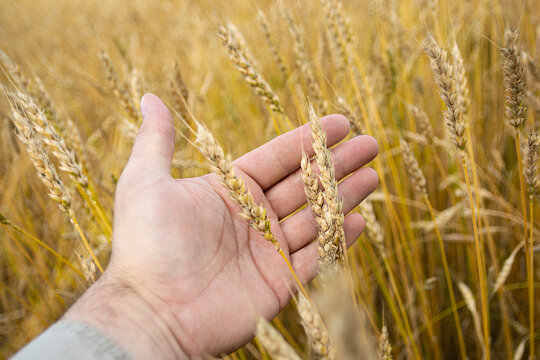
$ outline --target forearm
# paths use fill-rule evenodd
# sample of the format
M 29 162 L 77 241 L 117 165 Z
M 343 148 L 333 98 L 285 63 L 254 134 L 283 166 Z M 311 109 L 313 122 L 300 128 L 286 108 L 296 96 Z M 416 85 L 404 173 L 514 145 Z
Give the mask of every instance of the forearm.
M 169 327 L 168 323 L 158 309 L 154 309 L 145 298 L 137 294 L 127 285 L 109 280 L 106 275 L 90 288 L 65 315 L 62 319 L 85 323 L 105 334 L 134 358 L 139 359 L 159 358 L 164 359 L 187 359 L 172 331 Z

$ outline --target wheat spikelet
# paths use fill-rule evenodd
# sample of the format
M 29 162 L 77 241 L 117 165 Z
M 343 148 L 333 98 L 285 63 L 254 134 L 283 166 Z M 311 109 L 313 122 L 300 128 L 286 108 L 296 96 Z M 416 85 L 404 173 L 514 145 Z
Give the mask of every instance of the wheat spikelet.
M 436 138 L 432 125 L 426 113 L 422 110 L 414 105 L 410 105 L 409 107 L 411 111 L 413 117 L 418 123 L 420 132 L 427 140 L 428 144 L 432 144 Z
M 455 80 L 453 76 L 453 68 L 448 61 L 446 49 L 440 48 L 434 38 L 430 36 L 427 41 L 424 48 L 431 60 L 431 65 L 434 75 L 435 81 L 439 89 L 440 95 L 447 107 L 443 114 L 447 127 L 450 133 L 451 139 L 454 145 L 461 150 L 465 148 L 466 139 L 465 132 L 466 126 L 463 120 L 461 109 L 461 98 L 456 88 Z
M 86 279 L 90 285 L 94 283 L 95 283 L 98 278 L 98 270 L 95 264 L 90 257 L 86 257 L 77 251 L 75 251 L 75 253 L 78 259 L 81 266 L 81 268 Z
M 289 31 L 294 41 L 294 52 L 296 56 L 297 64 L 305 78 L 308 88 L 308 93 L 312 100 L 316 105 L 319 112 L 326 113 L 327 107 L 319 85 L 314 76 L 311 62 L 308 60 L 308 56 L 304 42 L 300 30 L 292 16 L 288 10 L 283 10 L 289 27 Z
M 129 81 L 129 94 L 131 98 L 131 103 L 135 111 L 139 112 L 137 108 L 137 103 L 138 105 L 143 94 L 143 85 L 139 70 L 134 66 L 130 74 Z
M 254 68 L 252 64 L 248 61 L 247 56 L 239 45 L 237 40 L 234 36 L 234 33 L 230 26 L 227 28 L 219 24 L 218 29 L 218 34 L 228 51 L 229 56 L 246 81 L 255 91 L 269 106 L 271 110 L 285 116 L 284 110 L 279 99 L 268 84 Z
M 315 359 L 326 360 L 331 360 L 336 359 L 336 353 L 334 344 L 329 335 L 325 325 L 318 312 L 315 306 L 311 304 L 300 292 L 298 302 L 297 309 L 300 319 L 302 325 L 306 334 Z
M 207 160 L 213 172 L 216 173 L 221 183 L 228 191 L 230 198 L 241 207 L 240 216 L 248 221 L 249 225 L 256 230 L 260 231 L 264 238 L 272 243 L 278 251 L 280 250 L 279 243 L 272 232 L 270 220 L 268 219 L 265 208 L 261 205 L 257 205 L 250 191 L 241 178 L 236 176 L 231 160 L 225 155 L 221 147 L 214 138 L 212 134 L 201 124 L 197 124 L 198 128 L 197 133 L 197 145 L 200 151 Z
M 263 318 L 259 318 L 257 321 L 256 332 L 257 337 L 261 343 L 274 360 L 300 360 L 300 357 L 295 353 L 293 349 L 285 340 L 277 330 Z
M 31 123 L 37 133 L 41 136 L 44 143 L 51 148 L 53 154 L 60 162 L 60 169 L 68 173 L 73 181 L 77 182 L 84 188 L 88 188 L 88 180 L 83 173 L 82 168 L 76 157 L 74 152 L 68 148 L 63 138 L 59 135 L 54 127 L 49 121 L 43 112 L 39 110 L 31 97 L 19 92 L 13 98 L 20 107 L 25 113 L 26 117 Z
M 461 293 L 464 298 L 466 305 L 468 309 L 471 313 L 473 317 L 474 327 L 475 325 L 475 330 L 478 340 L 481 345 L 483 354 L 485 351 L 485 346 L 482 333 L 482 328 L 479 314 L 476 308 L 475 299 L 473 294 L 469 287 L 464 283 L 458 280 L 458 287 Z
M 316 161 L 320 171 L 319 177 L 322 185 L 322 189 L 324 200 L 323 212 L 325 220 L 326 226 L 319 229 L 318 241 L 319 245 L 319 263 L 322 269 L 330 268 L 337 269 L 337 261 L 342 261 L 346 249 L 344 246 L 345 240 L 343 228 L 344 215 L 343 214 L 343 200 L 339 198 L 334 166 L 330 151 L 327 147 L 326 138 L 326 134 L 322 129 L 320 120 L 310 102 L 309 105 L 309 114 L 312 138 L 312 145 L 316 155 Z
M 386 325 L 383 325 L 381 332 L 381 335 L 379 336 L 377 356 L 378 360 L 391 360 L 393 359 L 392 352 L 392 347 L 389 341 L 389 336 L 388 331 Z
M 508 123 L 516 129 L 520 127 L 524 121 L 526 108 L 523 103 L 525 92 L 526 84 L 524 80 L 524 75 L 525 71 L 522 57 L 516 45 L 518 37 L 518 33 L 509 29 L 505 30 L 505 45 L 501 50 L 504 61 L 503 67 L 505 90 L 505 100 L 506 98 L 505 109 Z
M 308 155 L 304 151 L 302 154 L 301 166 L 303 185 L 308 205 L 311 209 L 312 213 L 316 220 L 319 227 L 324 227 L 326 224 L 326 220 L 323 213 L 324 203 L 324 198 L 319 186 L 319 180 L 317 176 L 313 171 Z
M 333 46 L 337 51 L 341 55 L 335 60 L 338 60 L 338 66 L 337 71 L 340 79 L 343 75 L 345 68 L 349 62 L 348 54 L 346 49 L 346 45 L 342 36 L 338 22 L 338 16 L 335 1 L 327 0 L 321 0 L 325 14 L 325 18 L 330 36 L 329 36 L 332 41 Z
M 17 136 L 25 146 L 30 158 L 36 169 L 39 177 L 48 189 L 48 194 L 59 206 L 63 211 L 68 212 L 71 204 L 71 199 L 69 194 L 66 190 L 62 181 L 58 175 L 55 168 L 44 149 L 44 145 L 42 141 L 36 134 L 31 124 L 25 115 L 14 105 L 12 109 L 11 117 L 17 130 Z
M 353 132 L 359 135 L 365 133 L 363 124 L 359 116 L 356 116 L 357 113 L 355 113 L 343 97 L 337 97 L 336 101 L 336 105 L 337 111 L 347 117 L 351 125 L 351 128 Z
M 527 141 L 527 145 L 525 148 L 523 172 L 524 177 L 526 182 L 529 187 L 529 195 L 533 196 L 536 194 L 538 186 L 538 169 L 537 165 L 538 157 L 538 152 L 537 150 L 540 139 L 537 132 L 532 131 L 528 133 Z
M 421 195 L 427 196 L 426 180 L 422 172 L 414 155 L 410 149 L 408 143 L 404 139 L 400 139 L 400 143 L 402 151 L 403 157 L 406 167 L 407 172 L 412 179 L 416 192 Z
M 124 85 L 120 82 L 116 72 L 113 66 L 110 58 L 107 53 L 101 50 L 98 55 L 101 61 L 103 66 L 106 73 L 107 80 L 109 83 L 113 93 L 119 102 L 125 114 L 130 121 L 136 124 L 140 123 L 140 117 L 136 107 L 132 102 L 130 96 L 127 95 L 128 91 L 125 89 Z
M 269 47 L 273 57 L 277 64 L 282 76 L 285 81 L 289 78 L 289 72 L 283 58 L 280 53 L 278 46 L 275 43 L 271 35 L 269 24 L 265 14 L 260 9 L 258 12 L 257 18 L 260 24 L 266 41 Z
M 173 67 L 172 73 L 170 74 L 169 81 L 169 90 L 172 95 L 175 105 L 176 110 L 177 110 L 182 118 L 186 120 L 187 110 L 186 105 L 189 99 L 189 92 L 186 84 L 182 75 L 179 62 L 175 60 Z
M 368 239 L 374 243 L 381 253 L 382 256 L 386 256 L 385 253 L 384 235 L 383 230 L 380 224 L 377 220 L 373 207 L 372 202 L 368 199 L 366 199 L 360 203 L 359 208 L 360 212 L 363 217 L 365 221 L 365 232 Z
M 14 62 L 12 60 L 6 53 L 0 50 L 0 60 L 3 64 L 5 68 L 11 79 L 17 87 L 21 88 L 21 90 L 28 91 L 31 86 L 30 80 L 25 76 L 18 65 Z
M 496 293 L 502 286 L 506 281 L 512 269 L 513 264 L 515 260 L 516 256 L 521 248 L 526 242 L 522 241 L 514 249 L 510 255 L 505 261 L 493 286 L 492 293 Z
M 456 85 L 456 88 L 459 94 L 459 98 L 461 101 L 461 111 L 464 115 L 467 114 L 470 105 L 469 94 L 469 89 L 467 77 L 463 59 L 457 43 L 454 42 L 451 52 L 454 64 Z

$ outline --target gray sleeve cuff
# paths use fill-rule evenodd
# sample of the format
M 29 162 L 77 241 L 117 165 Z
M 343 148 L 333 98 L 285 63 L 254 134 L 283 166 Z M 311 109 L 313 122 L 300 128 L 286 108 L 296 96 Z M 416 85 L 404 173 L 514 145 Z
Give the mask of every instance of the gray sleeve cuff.
M 20 360 L 39 359 L 48 360 L 56 359 L 60 360 L 69 359 L 91 360 L 100 359 L 108 360 L 131 359 L 127 352 L 114 343 L 111 339 L 96 329 L 84 323 L 66 320 L 62 320 L 55 324 L 49 328 L 12 357 L 12 360 Z

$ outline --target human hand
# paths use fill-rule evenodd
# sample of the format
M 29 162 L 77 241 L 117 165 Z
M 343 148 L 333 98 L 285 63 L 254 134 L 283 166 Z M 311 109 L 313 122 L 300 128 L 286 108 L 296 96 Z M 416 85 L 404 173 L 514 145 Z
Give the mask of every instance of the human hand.
M 291 274 L 273 245 L 266 241 L 239 216 L 239 207 L 230 199 L 214 174 L 188 179 L 173 179 L 170 174 L 175 132 L 171 116 L 164 104 L 154 95 L 146 94 L 140 102 L 144 120 L 129 160 L 118 183 L 116 194 L 113 244 L 111 261 L 105 273 L 67 313 L 64 318 L 88 323 L 108 335 L 136 358 L 184 358 L 230 351 L 249 341 L 254 332 L 256 315 L 272 319 L 289 301 L 294 284 Z M 237 175 L 243 178 L 256 200 L 267 209 L 273 232 L 302 282 L 307 284 L 318 272 L 316 236 L 318 228 L 308 207 L 290 216 L 306 202 L 299 168 L 302 147 L 312 156 L 309 126 L 303 126 L 278 137 L 234 161 Z M 344 212 L 348 213 L 376 188 L 378 176 L 371 168 L 361 168 L 376 156 L 378 148 L 374 138 L 367 136 L 358 136 L 337 146 L 332 152 L 338 180 L 352 174 L 338 186 L 344 201 Z M 322 123 L 328 137 L 328 147 L 336 144 L 346 136 L 349 130 L 348 120 L 338 114 L 323 118 Z M 344 227 L 348 246 L 352 244 L 363 230 L 364 222 L 360 214 L 352 213 L 345 217 Z

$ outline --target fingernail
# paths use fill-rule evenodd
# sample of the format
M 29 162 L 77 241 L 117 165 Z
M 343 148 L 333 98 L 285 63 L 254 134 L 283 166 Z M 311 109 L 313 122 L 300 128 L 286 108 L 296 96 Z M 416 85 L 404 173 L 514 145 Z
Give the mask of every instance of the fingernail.
M 148 108 L 148 93 L 146 93 L 141 97 L 140 104 L 140 110 L 144 121 L 144 119 L 145 119 L 149 109 Z

